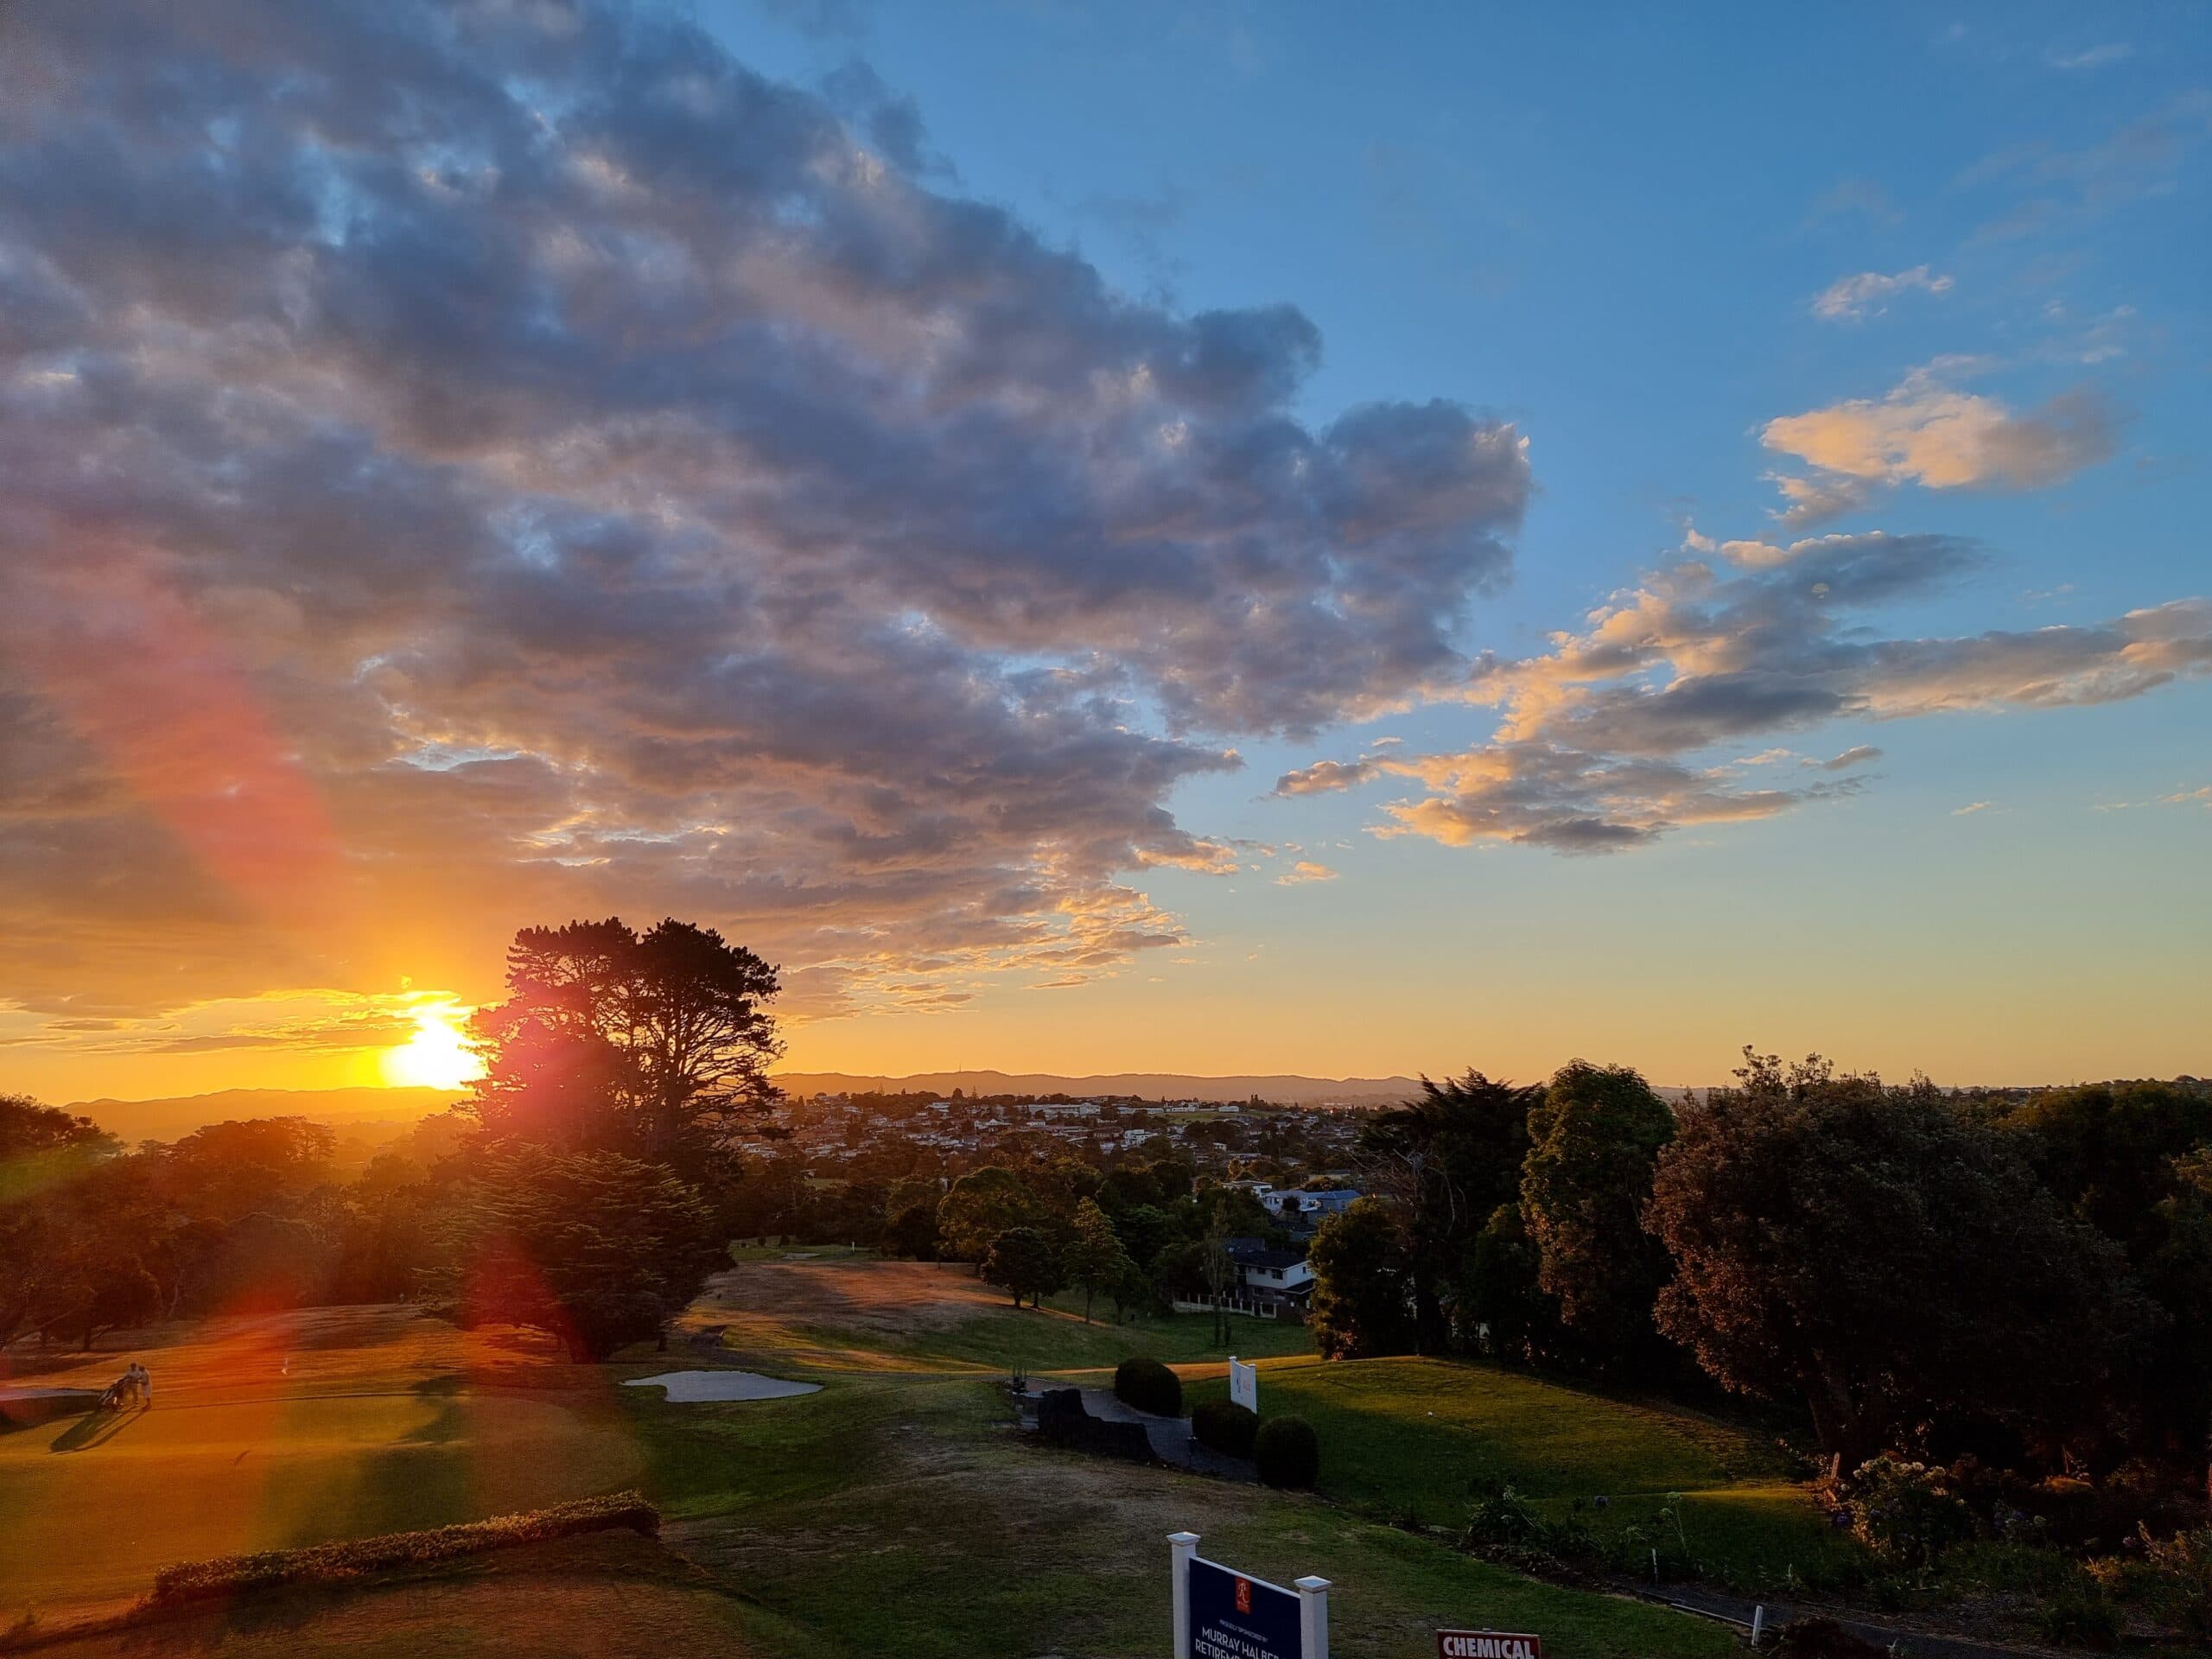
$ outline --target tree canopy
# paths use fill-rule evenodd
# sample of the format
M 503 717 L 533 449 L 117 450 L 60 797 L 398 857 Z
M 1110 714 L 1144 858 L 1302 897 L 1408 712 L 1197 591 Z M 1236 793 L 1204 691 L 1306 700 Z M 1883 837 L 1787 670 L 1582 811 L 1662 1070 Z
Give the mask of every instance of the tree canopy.
M 1817 1057 L 1792 1069 L 1747 1052 L 1738 1089 L 1714 1091 L 1682 1117 L 1677 1138 L 1660 1154 L 1648 1218 L 1675 1265 L 1656 1306 L 1660 1329 L 1689 1348 L 1722 1385 L 1751 1395 L 1804 1401 L 1821 1447 L 1839 1468 L 1852 1468 L 1938 1413 L 1975 1412 L 2031 1433 L 2051 1427 L 2129 1356 L 2156 1316 L 2129 1280 L 2118 1248 L 2066 1214 L 2009 1145 L 1961 1117 L 1933 1088 L 1885 1089 L 1874 1077 L 1839 1077 Z
M 508 1001 L 477 1012 L 470 1031 L 487 1071 L 474 1085 L 472 1109 L 492 1135 L 619 1152 L 669 1164 L 698 1178 L 725 1159 L 734 1135 L 760 1129 L 775 1094 L 766 1068 L 783 1052 L 766 1005 L 780 988 L 775 969 L 713 930 L 668 918 L 643 934 L 613 918 L 518 931 L 507 956 Z

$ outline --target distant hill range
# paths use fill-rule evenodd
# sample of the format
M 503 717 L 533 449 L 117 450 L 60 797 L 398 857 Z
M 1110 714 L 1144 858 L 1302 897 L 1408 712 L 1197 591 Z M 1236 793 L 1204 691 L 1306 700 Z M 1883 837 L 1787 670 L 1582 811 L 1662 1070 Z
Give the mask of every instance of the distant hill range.
M 1125 1073 L 1074 1077 L 1049 1074 L 1016 1074 L 987 1070 L 923 1073 L 895 1077 L 834 1073 L 780 1073 L 774 1081 L 788 1093 L 798 1095 L 868 1092 L 950 1094 L 957 1087 L 969 1095 L 1065 1095 L 1076 1097 L 1135 1096 L 1151 1099 L 1244 1100 L 1255 1096 L 1271 1102 L 1300 1105 L 1339 1104 L 1366 1106 L 1395 1103 L 1419 1091 L 1419 1080 L 1403 1076 L 1373 1078 L 1325 1079 L 1291 1075 L 1208 1076 L 1157 1073 Z
M 323 1090 L 245 1089 L 189 1096 L 136 1101 L 102 1099 L 69 1103 L 64 1109 L 88 1117 L 129 1144 L 143 1140 L 174 1141 L 209 1124 L 230 1121 L 299 1116 L 346 1132 L 362 1132 L 372 1139 L 385 1139 L 463 1097 L 461 1092 L 416 1087 L 359 1087 Z

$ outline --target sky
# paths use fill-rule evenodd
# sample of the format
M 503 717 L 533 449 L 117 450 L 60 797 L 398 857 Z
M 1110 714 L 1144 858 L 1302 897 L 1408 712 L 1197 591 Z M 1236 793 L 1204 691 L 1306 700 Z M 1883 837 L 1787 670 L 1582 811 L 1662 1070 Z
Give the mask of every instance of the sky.
M 587 916 L 702 921 L 778 963 L 793 1068 L 1543 1074 L 1578 1054 L 1688 1084 L 1722 1079 L 1742 1044 L 1959 1084 L 2212 1071 L 2212 17 L 2198 7 L 1531 8 L 766 2 L 95 4 L 0 14 L 0 1089 L 61 1099 L 448 1080 L 516 928 Z

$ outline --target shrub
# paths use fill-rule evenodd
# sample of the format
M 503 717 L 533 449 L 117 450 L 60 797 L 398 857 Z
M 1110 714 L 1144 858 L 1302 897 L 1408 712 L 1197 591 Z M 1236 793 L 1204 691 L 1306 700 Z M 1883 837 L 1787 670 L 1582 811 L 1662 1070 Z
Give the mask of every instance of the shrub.
M 1951 1545 L 1973 1535 L 1973 1512 L 1955 1491 L 1947 1471 L 1884 1455 L 1861 1465 L 1856 1478 L 1859 1491 L 1852 1507 L 1854 1535 L 1884 1561 L 1912 1569 L 1926 1568 Z
M 621 1527 L 651 1535 L 659 1530 L 659 1512 L 634 1491 L 480 1522 L 174 1566 L 158 1571 L 148 1603 L 163 1607 L 288 1584 L 336 1584 L 397 1569 L 421 1567 L 477 1553 Z
M 2142 1575 L 2161 1614 L 2181 1629 L 2196 1636 L 2212 1636 L 2212 1526 L 2175 1534 L 2170 1540 L 2158 1540 L 2145 1529 L 2139 1534 L 2143 1554 Z
M 1254 1440 L 1254 1455 L 1260 1480 L 1268 1485 L 1282 1488 L 1310 1489 L 1317 1481 L 1319 1468 L 1318 1439 L 1310 1425 L 1298 1417 L 1274 1417 L 1260 1423 Z
M 1252 1457 L 1259 1421 L 1255 1412 L 1232 1402 L 1212 1400 L 1198 1403 L 1191 1413 L 1193 1433 L 1199 1443 L 1228 1456 L 1243 1459 Z
M 1533 1548 L 1539 1545 L 1544 1525 L 1538 1515 L 1509 1484 L 1492 1484 L 1479 1488 L 1470 1510 L 1468 1524 L 1462 1542 L 1471 1550 L 1507 1547 Z
M 1169 1417 L 1182 1414 L 1182 1390 L 1179 1378 L 1170 1368 L 1154 1357 L 1139 1355 L 1122 1361 L 1115 1373 L 1114 1392 L 1118 1399 L 1136 1409 Z

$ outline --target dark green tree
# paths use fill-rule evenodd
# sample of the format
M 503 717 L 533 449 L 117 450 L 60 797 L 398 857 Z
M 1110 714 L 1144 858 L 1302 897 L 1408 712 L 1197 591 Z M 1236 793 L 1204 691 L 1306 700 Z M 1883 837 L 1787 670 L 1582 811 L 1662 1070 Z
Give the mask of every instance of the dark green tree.
M 1471 1071 L 1440 1084 L 1424 1078 L 1421 1095 L 1401 1107 L 1377 1115 L 1363 1127 L 1358 1144 L 1367 1186 L 1402 1211 L 1418 1352 L 1443 1352 L 1452 1347 L 1455 1332 L 1469 1324 L 1461 1307 L 1471 1289 L 1472 1243 L 1499 1205 L 1517 1201 L 1522 1160 L 1529 1147 L 1528 1114 L 1542 1089 L 1516 1086 Z
M 1528 1231 L 1520 1205 L 1509 1204 L 1497 1206 L 1474 1242 L 1463 1313 L 1474 1348 L 1518 1364 L 1545 1364 L 1558 1360 L 1564 1344 L 1557 1301 L 1540 1284 L 1540 1251 Z
M 1320 1223 L 1308 1254 L 1315 1279 L 1308 1317 L 1320 1352 L 1330 1358 L 1359 1358 L 1407 1352 L 1413 1344 L 1412 1277 L 1405 1243 L 1389 1207 L 1379 1198 L 1365 1196 Z
M 1072 1237 L 1065 1254 L 1064 1265 L 1068 1278 L 1084 1292 L 1085 1324 L 1090 1322 L 1094 1296 L 1103 1292 L 1110 1294 L 1134 1266 L 1105 1212 L 1094 1199 L 1086 1198 L 1078 1204 L 1074 1218 Z
M 1663 1247 L 1643 1227 L 1658 1154 L 1675 1136 L 1674 1113 L 1636 1071 L 1574 1060 L 1557 1071 L 1527 1117 L 1531 1142 L 1522 1166 L 1519 1201 L 1528 1235 L 1538 1249 L 1538 1284 L 1552 1299 L 1582 1354 L 1601 1369 L 1630 1370 L 1649 1377 L 1666 1363 L 1653 1322 L 1653 1304 L 1671 1268 Z
M 956 1259 L 980 1262 L 994 1238 L 1015 1226 L 1043 1226 L 1047 1214 L 1019 1173 L 994 1164 L 972 1170 L 956 1181 L 938 1204 L 937 1228 L 944 1252 Z
M 1916 1425 L 1942 1412 L 1971 1413 L 2038 1436 L 2063 1433 L 2112 1375 L 2127 1366 L 2157 1315 L 2130 1280 L 2120 1250 L 2060 1207 L 2000 1135 L 1967 1122 L 1930 1086 L 1885 1090 L 1874 1077 L 1839 1077 L 1818 1057 L 1792 1069 L 1748 1051 L 1737 1089 L 1715 1091 L 1681 1116 L 1677 1139 L 1661 1153 L 1647 1222 L 1671 1252 L 1676 1271 L 1657 1302 L 1660 1330 L 1691 1350 L 1715 1380 L 1738 1393 L 1804 1402 L 1832 1473 L 1900 1445 Z
M 662 1167 L 605 1151 L 567 1152 L 518 1140 L 480 1151 L 441 1235 L 439 1264 L 429 1282 L 435 1307 L 465 1325 L 516 1323 L 551 1332 L 577 1362 L 601 1360 L 627 1344 L 658 1336 L 726 1259 L 709 1211 L 695 1189 Z
M 985 1281 L 1008 1290 L 1017 1308 L 1027 1300 L 1033 1306 L 1040 1306 L 1042 1295 L 1056 1292 L 1066 1281 L 1060 1252 L 1051 1235 L 1042 1228 L 1019 1224 L 995 1236 L 986 1247 L 981 1260 L 981 1274 Z

